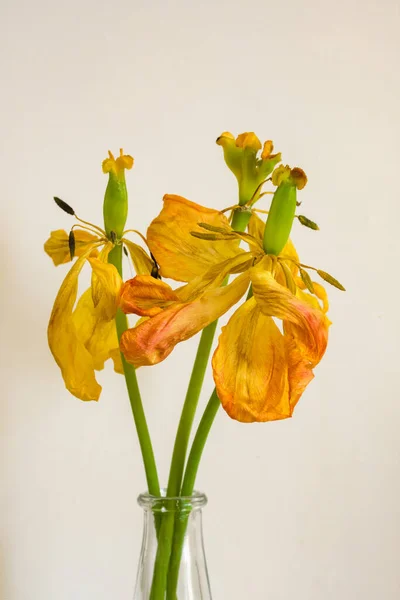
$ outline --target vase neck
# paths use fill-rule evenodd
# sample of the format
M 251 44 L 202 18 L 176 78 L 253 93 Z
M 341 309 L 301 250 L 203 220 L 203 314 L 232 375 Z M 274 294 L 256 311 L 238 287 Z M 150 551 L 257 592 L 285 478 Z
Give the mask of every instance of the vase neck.
M 204 549 L 202 523 L 202 510 L 207 502 L 206 495 L 195 492 L 191 497 L 164 497 L 158 498 L 145 494 L 139 495 L 138 502 L 144 511 L 144 522 L 142 544 L 137 576 L 134 600 L 211 600 L 211 595 Z

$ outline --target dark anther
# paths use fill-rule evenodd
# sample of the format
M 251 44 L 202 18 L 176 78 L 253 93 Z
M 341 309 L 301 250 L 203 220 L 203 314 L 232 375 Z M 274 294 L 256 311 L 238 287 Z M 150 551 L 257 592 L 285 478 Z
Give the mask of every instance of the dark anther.
M 73 230 L 71 230 L 69 234 L 68 242 L 69 244 L 70 255 L 71 261 L 74 257 L 75 253 L 75 238 Z
M 53 197 L 54 200 L 59 207 L 60 208 L 67 213 L 71 215 L 75 215 L 75 213 L 74 209 L 61 199 L 57 197 Z

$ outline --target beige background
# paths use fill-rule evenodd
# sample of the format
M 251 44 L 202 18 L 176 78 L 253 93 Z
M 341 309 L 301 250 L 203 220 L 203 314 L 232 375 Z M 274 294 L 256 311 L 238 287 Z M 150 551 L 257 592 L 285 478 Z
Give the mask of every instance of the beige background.
M 271 137 L 287 162 L 303 166 L 310 180 L 302 196 L 304 213 L 321 224 L 319 234 L 297 227 L 293 236 L 303 259 L 334 273 L 349 288 L 346 294 L 332 290 L 330 347 L 292 420 L 264 425 L 239 425 L 220 412 L 205 454 L 198 485 L 211 499 L 205 513 L 205 534 L 213 593 L 215 600 L 355 600 L 399 599 L 400 451 L 399 354 L 399 104 L 399 5 L 395 0 L 275 2 L 184 2 L 92 1 L 1 0 L 1 293 L 1 514 L 0 596 L 2 600 L 128 600 L 132 597 L 141 533 L 141 513 L 135 498 L 145 484 L 123 380 L 108 369 L 99 376 L 104 388 L 100 403 L 83 404 L 67 394 L 46 344 L 46 327 L 53 300 L 66 268 L 55 269 L 41 249 L 49 231 L 72 223 L 50 200 L 55 193 L 68 200 L 83 217 L 100 223 L 105 179 L 99 168 L 108 148 L 130 152 L 137 162 L 129 178 L 131 204 L 129 224 L 143 231 L 159 210 L 164 192 L 178 193 L 220 209 L 236 201 L 236 182 L 226 168 L 214 139 L 224 130 L 255 130 L 263 140 Z M 139 377 L 164 482 L 176 423 L 197 342 L 193 339 L 157 368 L 141 371 Z M 204 404 L 211 389 L 210 375 L 201 400 Z

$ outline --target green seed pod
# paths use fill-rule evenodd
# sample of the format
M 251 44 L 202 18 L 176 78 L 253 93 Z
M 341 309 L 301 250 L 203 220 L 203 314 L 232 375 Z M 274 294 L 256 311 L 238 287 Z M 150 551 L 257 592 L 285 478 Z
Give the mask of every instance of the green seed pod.
M 273 146 L 272 141 L 265 142 L 260 158 L 258 154 L 262 147 L 261 143 L 254 132 L 246 132 L 241 134 L 235 139 L 233 135 L 228 132 L 224 132 L 217 140 L 217 144 L 223 148 L 225 162 L 229 168 L 234 174 L 238 182 L 239 192 L 239 204 L 242 206 L 252 204 L 257 201 L 260 195 L 262 184 L 272 172 L 274 168 L 281 160 L 281 153 L 272 154 Z
M 128 197 L 125 178 L 125 169 L 131 169 L 133 165 L 133 158 L 128 155 L 124 155 L 121 148 L 119 157 L 116 160 L 110 151 L 109 158 L 103 161 L 103 172 L 109 174 L 109 179 L 105 194 L 103 207 L 104 223 L 107 236 L 111 239 L 111 232 L 114 232 L 118 238 L 122 236 L 126 221 L 128 212 Z
M 286 244 L 289 238 L 295 214 L 297 203 L 297 189 L 302 189 L 305 185 L 307 181 L 305 173 L 300 169 L 296 168 L 292 169 L 288 166 L 280 166 L 274 172 L 272 176 L 272 182 L 278 186 L 273 197 L 264 232 L 264 249 L 267 254 L 279 255 Z

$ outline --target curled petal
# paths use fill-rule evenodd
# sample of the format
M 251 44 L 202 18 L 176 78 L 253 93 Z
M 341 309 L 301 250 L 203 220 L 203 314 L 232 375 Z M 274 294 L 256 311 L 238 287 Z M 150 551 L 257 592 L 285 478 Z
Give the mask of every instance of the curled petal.
M 198 229 L 198 223 L 206 223 L 212 226 L 230 229 L 229 222 L 223 214 L 215 210 L 204 207 L 179 196 L 168 195 L 164 196 L 164 206 L 160 214 L 150 225 L 147 234 L 147 240 L 151 251 L 160 265 L 160 272 L 162 276 L 180 281 L 189 281 L 194 277 L 200 275 L 211 266 L 233 257 L 240 253 L 239 240 L 218 240 L 211 242 L 191 236 L 191 232 Z
M 327 293 L 324 287 L 320 283 L 312 281 L 314 291 L 314 295 L 312 295 L 307 292 L 303 291 L 306 287 L 304 283 L 300 278 L 296 278 L 296 284 L 298 288 L 297 293 L 298 297 L 304 301 L 308 303 L 315 308 L 321 309 L 325 313 L 327 313 L 329 306 L 329 301 Z
M 45 252 L 51 257 L 55 266 L 66 263 L 71 261 L 69 242 L 69 236 L 65 230 L 60 229 L 51 232 L 49 239 L 45 242 L 44 247 Z M 99 238 L 84 230 L 74 229 L 75 249 L 74 256 L 79 257 L 88 250 L 90 246 L 99 242 Z M 94 247 L 90 256 L 97 256 L 98 252 Z
M 114 319 L 108 320 L 103 318 L 101 311 L 94 307 L 91 287 L 83 293 L 78 302 L 72 316 L 72 321 L 78 338 L 90 354 L 93 361 L 93 368 L 96 370 L 103 370 L 105 361 L 111 358 L 114 363 L 114 368 L 116 372 L 123 373 L 122 363 L 120 353 L 115 321 Z
M 294 295 L 286 288 L 275 281 L 271 274 L 260 268 L 256 267 L 251 270 L 251 276 L 254 296 L 262 311 L 265 315 L 276 317 L 284 321 L 285 331 L 289 335 L 294 337 L 297 345 L 301 348 L 303 356 L 314 366 L 320 361 L 326 349 L 328 337 L 328 330 L 330 322 L 322 311 L 314 308 Z
M 73 265 L 63 282 L 57 295 L 51 315 L 48 328 L 48 340 L 50 349 L 62 373 L 67 389 L 74 395 L 83 400 L 98 400 L 102 388 L 95 379 L 93 361 L 92 356 L 80 339 L 72 315 L 77 294 L 78 282 L 78 276 L 91 250 L 90 248 Z
M 184 303 L 176 303 L 134 328 L 123 333 L 121 340 L 121 349 L 127 361 L 137 367 L 157 364 L 166 358 L 172 351 L 176 344 L 190 338 L 218 318 L 233 306 L 245 293 L 249 283 L 248 273 L 241 274 L 228 286 L 210 290 L 192 302 Z
M 96 258 L 88 258 L 93 270 L 92 285 L 92 296 L 94 306 L 104 320 L 109 321 L 115 317 L 118 306 L 119 296 L 122 284 L 122 280 L 115 266 L 111 264 L 103 262 Z
M 288 367 L 285 340 L 272 318 L 264 315 L 253 297 L 238 308 L 222 331 L 217 349 L 214 354 L 212 362 L 214 378 L 218 395 L 223 407 L 230 417 L 241 422 L 268 421 L 290 417 L 292 413 L 289 396 Z
M 139 275 L 125 282 L 122 287 L 119 302 L 120 309 L 127 314 L 132 313 L 142 316 L 154 316 L 170 305 L 171 303 L 179 301 L 177 294 L 172 289 L 169 285 L 148 275 Z

